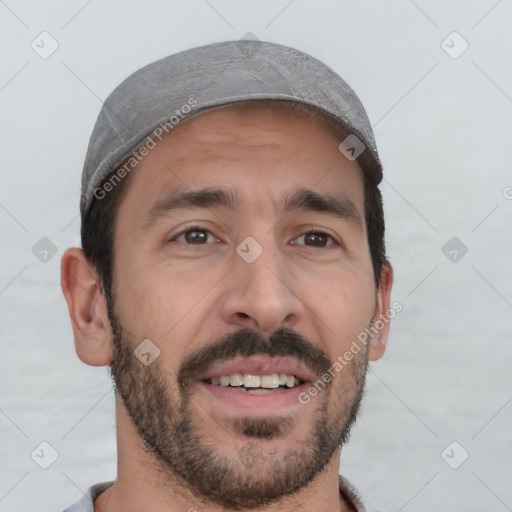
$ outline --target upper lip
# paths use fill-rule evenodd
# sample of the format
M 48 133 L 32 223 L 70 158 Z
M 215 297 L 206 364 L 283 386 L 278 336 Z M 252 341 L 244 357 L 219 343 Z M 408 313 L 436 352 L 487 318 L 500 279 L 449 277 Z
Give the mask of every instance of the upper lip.
M 242 374 L 259 375 L 279 374 L 280 373 L 291 375 L 295 375 L 300 381 L 312 381 L 315 376 L 297 360 L 291 358 L 283 357 L 252 356 L 248 358 L 237 357 L 221 364 L 217 364 L 199 376 L 199 380 L 205 380 L 217 377 L 226 376 L 238 373 Z

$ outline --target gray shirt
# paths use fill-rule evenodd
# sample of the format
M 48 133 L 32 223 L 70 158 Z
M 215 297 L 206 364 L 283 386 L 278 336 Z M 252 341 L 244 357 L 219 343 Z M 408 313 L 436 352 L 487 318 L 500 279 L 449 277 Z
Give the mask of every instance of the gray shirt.
M 114 483 L 113 481 L 96 484 L 88 489 L 78 502 L 64 510 L 63 512 L 94 512 L 94 501 L 97 497 Z M 347 501 L 352 504 L 352 505 L 357 512 L 385 512 L 379 509 L 376 509 L 371 506 L 361 497 L 359 493 L 345 478 L 340 475 L 339 482 L 340 492 Z

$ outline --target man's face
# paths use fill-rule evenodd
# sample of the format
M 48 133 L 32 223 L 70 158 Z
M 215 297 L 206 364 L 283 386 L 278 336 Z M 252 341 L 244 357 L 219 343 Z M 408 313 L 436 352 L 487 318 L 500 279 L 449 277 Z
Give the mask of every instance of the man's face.
M 117 389 L 136 429 L 163 473 L 201 498 L 232 508 L 253 508 L 270 502 L 305 486 L 335 456 L 353 421 L 363 390 L 369 350 L 362 350 L 308 403 L 298 397 L 325 374 L 373 319 L 377 298 L 364 218 L 363 178 L 359 167 L 338 152 L 339 140 L 322 124 L 260 107 L 244 113 L 227 108 L 211 111 L 175 128 L 139 165 L 120 204 L 115 227 L 114 308 L 111 318 L 115 335 L 113 368 Z M 159 348 L 161 355 L 146 367 L 133 354 L 134 349 L 146 338 Z

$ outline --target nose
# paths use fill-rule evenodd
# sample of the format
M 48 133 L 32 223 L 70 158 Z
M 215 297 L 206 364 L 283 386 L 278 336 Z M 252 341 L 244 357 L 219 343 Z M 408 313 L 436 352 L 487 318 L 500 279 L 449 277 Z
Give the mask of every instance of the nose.
M 279 255 L 277 250 L 272 250 L 267 246 L 255 261 L 249 263 L 236 253 L 234 257 L 234 266 L 233 271 L 229 273 L 229 282 L 222 303 L 222 315 L 225 322 L 245 328 L 255 328 L 268 335 L 282 327 L 290 328 L 297 324 L 304 312 L 304 304 L 292 288 L 293 282 L 289 267 Z

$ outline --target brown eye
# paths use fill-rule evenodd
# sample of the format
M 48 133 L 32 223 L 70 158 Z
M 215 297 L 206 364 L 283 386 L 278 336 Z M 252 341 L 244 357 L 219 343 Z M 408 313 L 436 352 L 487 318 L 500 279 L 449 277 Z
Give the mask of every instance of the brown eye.
M 194 229 L 189 229 L 180 233 L 173 238 L 172 241 L 179 241 L 191 245 L 204 245 L 211 242 L 216 240 L 214 236 L 208 230 L 193 228 Z
M 193 231 L 188 231 L 184 233 L 186 241 L 189 243 L 195 244 L 196 243 L 201 244 L 206 243 L 206 242 L 208 238 L 208 234 L 206 231 L 192 230 Z
M 328 240 L 328 236 L 322 233 L 310 233 L 305 236 L 305 240 L 307 244 L 312 245 L 316 247 L 323 247 L 327 244 Z
M 333 244 L 333 240 L 331 236 L 322 232 L 318 232 L 312 231 L 298 237 L 299 243 L 310 247 L 323 248 L 329 246 Z

